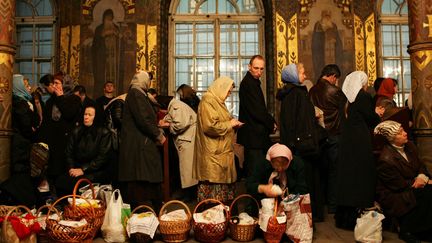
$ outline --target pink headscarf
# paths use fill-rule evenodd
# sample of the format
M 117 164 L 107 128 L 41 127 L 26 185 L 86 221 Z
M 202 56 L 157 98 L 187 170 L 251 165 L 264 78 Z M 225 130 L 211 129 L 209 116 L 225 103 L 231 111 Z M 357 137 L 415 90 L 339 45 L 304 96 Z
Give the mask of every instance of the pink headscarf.
M 278 157 L 286 157 L 290 162 L 293 158 L 291 150 L 286 146 L 278 143 L 277 143 L 272 146 L 269 149 L 266 155 L 266 159 L 270 161 L 272 159 Z

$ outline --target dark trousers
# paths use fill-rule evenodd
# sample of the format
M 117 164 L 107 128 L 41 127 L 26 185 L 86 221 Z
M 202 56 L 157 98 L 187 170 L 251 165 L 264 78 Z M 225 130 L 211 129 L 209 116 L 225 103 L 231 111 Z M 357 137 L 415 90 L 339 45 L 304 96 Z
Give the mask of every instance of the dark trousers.
M 245 177 L 252 175 L 252 171 L 256 164 L 259 163 L 265 159 L 265 156 L 267 152 L 265 149 L 256 149 L 244 148 L 244 158 L 245 160 L 243 165 L 243 169 L 246 173 Z
M 329 212 L 334 213 L 336 210 L 336 187 L 337 183 L 336 178 L 338 159 L 339 137 L 338 135 L 332 135 L 334 136 L 329 136 L 326 144 L 323 151 L 323 159 L 324 165 L 321 171 L 321 175 L 324 185 L 326 185 L 326 194 L 328 204 L 328 208 Z
M 301 157 L 304 161 L 305 171 L 305 179 L 311 199 L 312 214 L 314 222 L 322 222 L 324 219 L 324 197 L 320 179 L 319 166 L 320 162 L 318 158 L 313 158 Z

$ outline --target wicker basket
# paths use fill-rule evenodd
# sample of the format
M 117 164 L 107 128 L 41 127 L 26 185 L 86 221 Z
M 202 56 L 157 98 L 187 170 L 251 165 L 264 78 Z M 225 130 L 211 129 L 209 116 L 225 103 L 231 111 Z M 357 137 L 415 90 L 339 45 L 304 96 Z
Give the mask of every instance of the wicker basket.
M 72 198 L 72 204 L 65 206 L 64 211 L 64 216 L 66 219 L 77 220 L 84 218 L 87 220 L 92 219 L 95 225 L 93 234 L 92 238 L 94 238 L 97 233 L 100 229 L 103 223 L 104 218 L 106 209 L 106 204 L 101 200 L 99 200 L 99 207 L 84 207 L 76 206 L 75 200 L 79 186 L 80 184 L 84 182 L 89 184 L 92 191 L 92 195 L 93 199 L 96 199 L 94 188 L 92 182 L 87 179 L 83 178 L 78 180 L 74 187 Z
M 15 242 L 18 238 L 19 237 L 15 234 L 10 231 L 14 231 L 13 227 L 10 222 L 7 222 L 9 216 L 16 216 L 21 215 L 19 216 L 20 218 L 23 214 L 22 209 L 24 209 L 25 213 L 32 214 L 30 209 L 23 205 L 19 205 L 21 206 L 14 206 L 10 207 L 10 209 L 6 214 L 4 217 L 4 220 L 1 227 L 2 230 L 0 240 L 2 242 L 8 242 L 12 241 Z M 36 234 L 32 233 L 25 239 L 22 240 L 31 242 L 36 240 L 37 238 Z M 37 223 L 35 222 L 33 221 L 33 223 Z
M 280 224 L 277 220 L 276 215 L 277 217 L 278 202 L 276 198 L 275 199 L 274 214 L 269 219 L 266 232 L 264 232 L 264 238 L 267 243 L 278 243 L 280 242 L 283 235 L 286 230 L 287 222 Z
M 195 239 L 200 242 L 210 243 L 214 243 L 221 242 L 225 237 L 228 225 L 227 220 L 223 222 L 218 224 L 196 223 L 194 219 L 193 223 L 193 227 Z M 214 199 L 206 199 L 197 204 L 195 208 L 193 213 L 195 214 L 200 206 L 206 203 L 215 203 L 220 204 L 223 206 L 225 205 L 221 202 Z M 226 219 L 228 219 L 228 212 L 224 208 Z
M 258 223 L 258 218 L 254 217 L 253 217 L 255 221 L 253 224 L 244 225 L 240 225 L 234 222 L 233 221 L 233 217 L 231 216 L 230 215 L 229 226 L 232 240 L 246 242 L 251 241 L 254 239 L 256 230 Z M 259 209 L 259 205 L 255 198 L 248 194 L 243 194 L 234 199 L 230 207 L 230 213 L 234 212 L 233 211 L 233 208 L 235 204 L 239 199 L 244 198 L 248 198 L 252 199 L 255 203 L 257 207 L 257 212 Z
M 161 232 L 162 236 L 164 242 L 183 242 L 187 240 L 190 232 L 191 226 L 191 214 L 190 210 L 187 205 L 180 201 L 176 200 L 171 200 L 163 205 L 160 211 L 159 216 L 159 231 Z M 162 221 L 161 217 L 167 207 L 173 204 L 179 204 L 185 208 L 187 212 L 187 220 L 170 221 Z
M 16 206 L 0 205 L 0 217 L 5 217 L 8 213 L 10 211 L 16 207 Z M 17 213 L 14 211 L 13 210 L 12 215 L 14 215 Z
M 45 229 L 41 229 L 37 235 L 37 242 L 40 243 L 50 243 L 49 237 L 46 228 Z M 50 205 L 43 205 L 38 209 L 36 213 L 36 217 L 37 217 L 39 222 L 41 221 L 45 221 L 46 224 L 46 215 L 40 215 L 44 209 L 49 209 Z
M 93 234 L 95 230 L 96 226 L 94 222 L 95 215 L 93 207 L 89 207 L 90 209 L 90 217 L 88 220 L 86 217 L 87 224 L 81 227 L 72 227 L 59 224 L 57 220 L 49 219 L 50 216 L 53 211 L 59 215 L 60 215 L 59 211 L 55 207 L 60 201 L 69 198 L 73 195 L 68 195 L 58 199 L 49 209 L 46 218 L 47 231 L 51 242 L 62 243 L 89 243 L 93 241 Z M 83 198 L 81 196 L 75 195 L 74 197 Z M 89 200 L 82 198 L 85 200 L 90 204 Z
M 152 237 L 151 239 L 150 235 L 142 233 L 132 233 L 134 234 L 130 234 L 130 240 L 128 241 L 135 243 L 145 243 L 150 242 L 152 241 Z M 139 210 L 143 209 L 147 209 L 157 217 L 157 216 L 153 209 L 150 207 L 146 205 L 142 205 L 137 207 L 132 211 L 130 216 L 131 216 Z M 128 218 L 125 218 L 125 225 L 127 225 Z

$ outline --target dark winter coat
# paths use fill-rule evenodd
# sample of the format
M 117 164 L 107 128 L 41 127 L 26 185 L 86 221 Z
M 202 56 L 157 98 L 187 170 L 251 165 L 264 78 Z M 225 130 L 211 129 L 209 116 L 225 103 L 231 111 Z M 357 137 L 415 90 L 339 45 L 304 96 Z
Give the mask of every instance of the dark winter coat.
M 119 166 L 119 181 L 145 181 L 153 183 L 162 182 L 162 164 L 158 148 L 157 149 L 156 142 L 162 133 L 157 126 L 157 116 L 146 94 L 135 88 L 131 88 L 126 98 L 123 110 L 120 153 Z
M 372 151 L 372 145 L 371 130 L 380 122 L 380 118 L 374 111 L 375 107 L 372 101 L 372 97 L 364 90 L 360 90 L 354 102 L 349 105 L 347 109 L 347 118 L 343 124 L 341 136 L 339 144 L 339 162 L 337 170 L 337 204 L 341 206 L 347 206 L 364 208 L 373 206 L 376 182 L 376 175 L 375 162 Z
M 47 101 L 43 116 L 43 122 L 41 126 L 40 136 L 42 141 L 48 144 L 50 153 L 47 172 L 51 176 L 57 176 L 66 172 L 67 168 L 65 161 L 65 150 L 69 135 L 71 131 L 76 125 L 80 118 L 81 102 L 79 97 L 75 95 L 63 95 L 58 97 L 53 94 Z M 56 105 L 61 114 L 58 120 L 54 120 L 52 114 L 54 105 Z
M 261 89 L 261 82 L 259 79 L 255 79 L 248 71 L 240 84 L 239 95 L 240 100 L 239 119 L 240 121 L 246 123 L 238 130 L 237 142 L 250 149 L 268 149 L 271 143 L 269 135 L 274 128 L 275 120 L 268 112 L 266 106 L 263 93 Z
M 110 164 L 111 142 L 109 130 L 103 127 L 93 127 L 95 126 L 87 127 L 82 125 L 73 129 L 68 141 L 65 152 L 68 169 L 75 168 L 81 168 L 84 172 L 84 176 L 90 180 L 96 182 L 108 182 L 110 178 L 110 170 L 111 166 Z
M 297 154 L 301 156 L 305 156 L 307 157 L 311 155 L 309 152 L 307 154 L 303 152 L 304 150 L 300 148 L 306 146 L 307 140 L 311 140 L 311 148 L 314 147 L 315 152 L 318 153 L 320 140 L 321 140 L 325 137 L 321 130 L 317 120 L 315 117 L 315 110 L 305 86 L 300 86 L 288 83 L 278 93 L 278 99 L 281 100 L 280 123 L 280 137 L 281 143 L 287 146 Z M 300 140 L 305 141 L 305 143 L 299 143 Z
M 412 142 L 408 142 L 405 146 L 404 150 L 408 158 L 408 162 L 393 146 L 387 143 L 383 148 L 377 163 L 377 171 L 378 175 L 377 188 L 377 200 L 386 214 L 393 216 L 399 217 L 407 213 L 416 206 L 416 198 L 414 194 L 412 186 L 418 174 L 424 174 L 429 177 L 431 177 L 424 164 L 419 160 L 415 146 Z

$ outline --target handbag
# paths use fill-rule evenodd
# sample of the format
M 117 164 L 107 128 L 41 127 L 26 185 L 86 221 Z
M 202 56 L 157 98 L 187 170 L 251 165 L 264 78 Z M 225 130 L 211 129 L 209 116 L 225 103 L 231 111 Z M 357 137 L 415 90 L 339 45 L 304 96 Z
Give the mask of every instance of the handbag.
M 31 148 L 30 157 L 31 177 L 37 177 L 41 176 L 44 172 L 46 170 L 49 157 L 49 149 L 47 144 L 41 143 L 34 143 Z
M 310 194 L 300 195 L 296 195 L 290 194 L 291 201 L 283 201 L 284 210 L 287 216 L 287 225 L 285 233 L 289 237 L 291 241 L 296 242 L 312 242 L 313 238 L 312 215 L 310 200 Z

